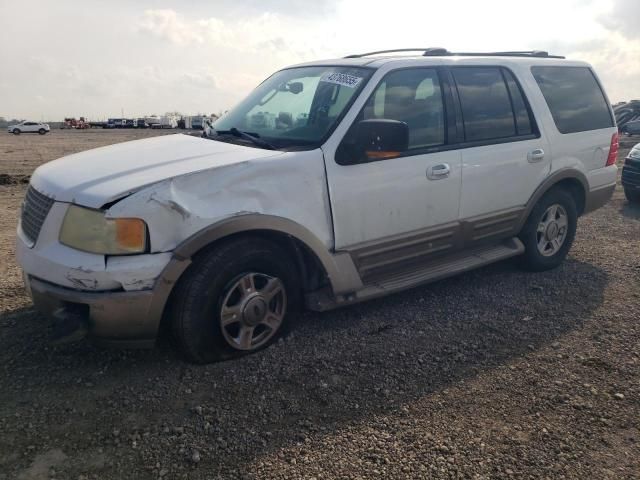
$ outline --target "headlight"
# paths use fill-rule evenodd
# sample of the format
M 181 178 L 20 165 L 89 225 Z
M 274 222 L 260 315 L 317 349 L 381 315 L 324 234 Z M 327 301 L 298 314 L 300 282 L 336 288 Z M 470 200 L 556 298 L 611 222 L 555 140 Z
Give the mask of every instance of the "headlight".
M 136 218 L 121 218 L 111 219 L 105 218 L 104 212 L 87 208 L 71 205 L 68 209 L 64 218 L 59 237 L 61 243 L 70 247 L 87 252 L 109 255 L 118 255 L 140 253 L 145 253 L 147 244 L 147 229 L 144 221 Z

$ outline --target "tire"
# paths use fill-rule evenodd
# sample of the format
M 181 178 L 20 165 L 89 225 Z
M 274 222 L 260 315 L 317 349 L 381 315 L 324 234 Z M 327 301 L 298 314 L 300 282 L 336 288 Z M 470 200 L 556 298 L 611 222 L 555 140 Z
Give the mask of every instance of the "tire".
M 521 267 L 530 271 L 543 271 L 555 268 L 564 261 L 572 245 L 575 235 L 577 223 L 577 211 L 575 202 L 571 194 L 564 190 L 556 188 L 546 193 L 533 208 L 519 236 L 525 247 L 525 252 L 520 258 Z
M 46 130 L 41 128 L 41 129 L 38 130 L 38 133 L 41 135 L 43 135 L 47 133 L 47 131 Z
M 634 190 L 626 189 L 625 187 L 624 191 L 626 199 L 627 197 L 628 202 L 636 204 L 640 204 L 640 191 L 638 190 L 632 191 Z
M 202 364 L 229 359 L 258 351 L 268 346 L 285 331 L 290 317 L 299 309 L 301 296 L 299 276 L 296 267 L 284 250 L 274 243 L 254 237 L 240 237 L 215 246 L 197 255 L 192 265 L 178 284 L 172 298 L 170 313 L 173 333 L 180 349 L 189 361 Z M 264 295 L 268 285 L 277 293 L 269 300 Z M 223 317 L 227 323 L 226 327 L 222 325 Z M 253 289 L 243 289 L 253 284 Z M 267 327 L 267 321 L 274 326 Z
M 16 129 L 13 129 L 12 133 L 15 135 L 20 135 L 21 132 L 20 129 L 14 128 Z

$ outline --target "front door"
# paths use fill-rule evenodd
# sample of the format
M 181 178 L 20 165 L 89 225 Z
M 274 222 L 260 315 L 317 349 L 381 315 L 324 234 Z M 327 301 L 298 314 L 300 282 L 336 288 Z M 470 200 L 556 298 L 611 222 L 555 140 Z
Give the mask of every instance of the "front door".
M 433 254 L 448 251 L 458 240 L 456 235 L 461 182 L 461 154 L 459 150 L 444 150 L 448 140 L 445 102 L 439 72 L 433 68 L 415 68 L 391 71 L 381 79 L 354 122 L 370 119 L 390 119 L 405 122 L 409 128 L 409 149 L 395 158 L 362 160 L 326 153 L 327 172 L 333 220 L 336 250 L 350 250 L 354 255 L 360 271 L 391 267 L 396 264 L 423 260 Z M 351 129 L 342 142 L 350 142 Z

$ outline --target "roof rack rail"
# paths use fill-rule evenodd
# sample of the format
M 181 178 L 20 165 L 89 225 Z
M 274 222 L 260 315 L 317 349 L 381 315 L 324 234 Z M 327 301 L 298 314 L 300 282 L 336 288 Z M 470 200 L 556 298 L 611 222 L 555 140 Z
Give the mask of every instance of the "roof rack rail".
M 444 48 L 434 47 L 428 48 L 408 48 L 384 50 L 369 52 L 361 54 L 355 54 L 349 55 L 343 58 L 359 58 L 373 55 L 391 53 L 421 51 L 423 56 L 496 56 L 519 57 L 528 57 L 547 58 L 564 59 L 564 56 L 550 55 L 548 52 L 539 50 L 523 51 L 482 52 L 450 52 Z

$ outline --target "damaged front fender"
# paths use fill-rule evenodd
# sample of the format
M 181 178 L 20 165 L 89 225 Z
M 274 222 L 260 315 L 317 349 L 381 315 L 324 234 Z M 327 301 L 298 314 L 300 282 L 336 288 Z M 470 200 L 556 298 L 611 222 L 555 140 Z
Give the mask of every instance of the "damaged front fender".
M 160 182 L 135 193 L 112 206 L 107 212 L 107 216 L 141 218 L 148 224 L 151 253 L 172 251 L 187 239 L 210 226 L 229 218 L 249 214 L 257 214 L 284 218 L 300 225 L 313 234 L 325 250 L 329 251 L 333 245 L 333 235 L 323 157 L 320 149 L 306 152 L 288 152 L 275 157 L 250 160 L 183 175 Z

